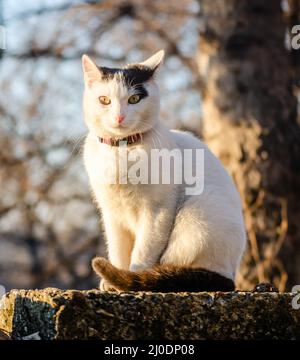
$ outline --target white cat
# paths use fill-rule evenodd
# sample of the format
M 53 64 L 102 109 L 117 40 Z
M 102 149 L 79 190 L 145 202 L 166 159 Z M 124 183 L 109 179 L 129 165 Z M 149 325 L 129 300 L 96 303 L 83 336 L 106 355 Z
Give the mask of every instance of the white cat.
M 94 258 L 93 265 L 95 271 L 102 276 L 101 289 L 176 291 L 228 291 L 234 289 L 234 277 L 246 244 L 246 238 L 240 198 L 232 180 L 219 161 L 211 152 L 203 142 L 188 132 L 168 130 L 159 120 L 160 96 L 158 87 L 153 77 L 164 56 L 164 52 L 160 51 L 142 63 L 128 65 L 120 69 L 97 67 L 87 55 L 82 57 L 85 83 L 83 106 L 85 121 L 89 129 L 84 151 L 84 160 L 95 199 L 101 211 L 106 234 L 107 246 L 110 263 L 102 258 Z M 186 149 L 204 149 L 204 191 L 197 195 L 186 195 L 185 190 L 186 184 L 118 184 L 103 183 L 103 178 L 116 174 L 117 166 L 114 159 L 119 157 L 121 141 L 127 141 L 129 151 L 138 156 L 143 149 L 149 156 L 152 148 L 173 150 L 178 148 L 182 152 Z

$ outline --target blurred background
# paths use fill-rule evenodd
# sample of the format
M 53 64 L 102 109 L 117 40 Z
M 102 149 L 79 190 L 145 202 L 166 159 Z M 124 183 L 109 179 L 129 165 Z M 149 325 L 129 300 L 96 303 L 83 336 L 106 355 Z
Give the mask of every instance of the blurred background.
M 82 159 L 82 147 L 87 130 L 83 121 L 81 105 L 83 88 L 81 57 L 83 53 L 89 54 L 99 65 L 116 66 L 145 59 L 161 48 L 166 49 L 166 60 L 158 79 L 161 90 L 161 119 L 169 127 L 189 130 L 204 138 L 235 179 L 243 200 L 249 243 L 237 280 L 239 289 L 251 289 L 257 282 L 270 281 L 283 290 L 300 283 L 300 132 L 298 116 L 299 64 L 299 51 L 291 46 L 293 25 L 300 24 L 300 2 L 296 0 L 287 1 L 271 0 L 174 0 L 170 1 L 140 0 L 69 1 L 64 0 L 0 0 L 0 24 L 6 28 L 6 48 L 0 52 L 0 283 L 7 288 L 39 288 L 51 286 L 62 288 L 88 289 L 97 285 L 97 280 L 91 270 L 90 261 L 93 256 L 105 253 L 99 216 L 90 196 L 89 186 Z

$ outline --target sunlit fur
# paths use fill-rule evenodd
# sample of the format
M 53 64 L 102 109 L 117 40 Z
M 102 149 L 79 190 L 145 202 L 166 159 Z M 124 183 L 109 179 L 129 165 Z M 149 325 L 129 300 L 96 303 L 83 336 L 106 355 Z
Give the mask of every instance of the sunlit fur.
M 153 78 L 144 84 L 149 95 L 137 104 L 127 105 L 128 97 L 134 93 L 134 89 L 128 89 L 121 80 L 103 81 L 97 74 L 97 70 L 85 57 L 84 61 L 85 82 L 84 105 L 84 117 L 89 130 L 85 145 L 84 160 L 95 199 L 101 211 L 105 229 L 108 254 L 111 263 L 120 269 L 143 270 L 158 264 L 181 266 L 199 267 L 216 272 L 230 279 L 234 279 L 246 242 L 246 238 L 241 205 L 239 195 L 232 180 L 220 162 L 201 140 L 186 132 L 168 130 L 159 119 L 159 110 L 160 98 L 157 84 Z M 143 133 L 143 141 L 130 147 L 131 151 L 138 152 L 142 149 L 149 153 L 152 148 L 164 149 L 205 149 L 205 162 L 204 166 L 205 184 L 204 191 L 201 195 L 187 196 L 184 193 L 185 184 L 179 185 L 139 185 L 103 185 L 101 181 L 103 173 L 115 172 L 115 164 L 112 160 L 112 154 L 116 154 L 117 148 L 99 142 L 97 137 L 123 138 L 133 133 Z M 98 96 L 108 96 L 112 101 L 111 106 L 100 105 L 98 100 Z M 153 55 L 148 64 L 157 68 L 163 56 Z M 117 126 L 115 118 L 120 112 L 126 116 L 122 126 Z
M 139 102 L 135 104 L 128 103 L 128 99 L 133 95 L 137 93 L 136 86 L 127 88 L 125 81 L 122 77 L 122 74 L 118 75 L 112 80 L 96 81 L 92 82 L 91 86 L 85 86 L 83 102 L 84 115 L 86 123 L 91 133 L 104 138 L 108 137 L 119 138 L 123 138 L 138 132 L 145 132 L 154 126 L 158 122 L 160 108 L 159 89 L 157 85 L 153 80 L 142 84 L 149 94 Z M 106 96 L 111 100 L 111 104 L 105 106 L 99 102 L 99 96 Z M 125 120 L 120 125 L 116 120 L 117 116 L 121 114 L 125 116 Z

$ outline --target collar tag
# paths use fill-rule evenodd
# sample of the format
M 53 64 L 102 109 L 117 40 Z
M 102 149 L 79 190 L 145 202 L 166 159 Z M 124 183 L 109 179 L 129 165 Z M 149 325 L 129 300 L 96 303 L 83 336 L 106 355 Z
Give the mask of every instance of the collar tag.
M 124 143 L 128 144 L 126 145 L 131 145 L 135 143 L 140 142 L 142 139 L 142 134 L 138 133 L 129 136 L 122 139 L 104 138 L 98 137 L 98 138 L 101 144 L 102 143 L 115 147 L 119 147 L 121 143 L 121 145 L 125 145 Z

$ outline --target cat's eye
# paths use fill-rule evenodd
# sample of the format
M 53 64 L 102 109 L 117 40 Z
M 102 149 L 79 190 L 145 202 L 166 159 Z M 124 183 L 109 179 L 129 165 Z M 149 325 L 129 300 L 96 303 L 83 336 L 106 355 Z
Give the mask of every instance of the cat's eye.
M 129 105 L 130 104 L 134 104 L 138 103 L 141 99 L 140 95 L 136 94 L 135 94 L 131 96 L 130 96 L 128 100 Z
M 112 102 L 111 101 L 107 96 L 100 96 L 99 98 L 99 102 L 103 105 L 108 105 Z

